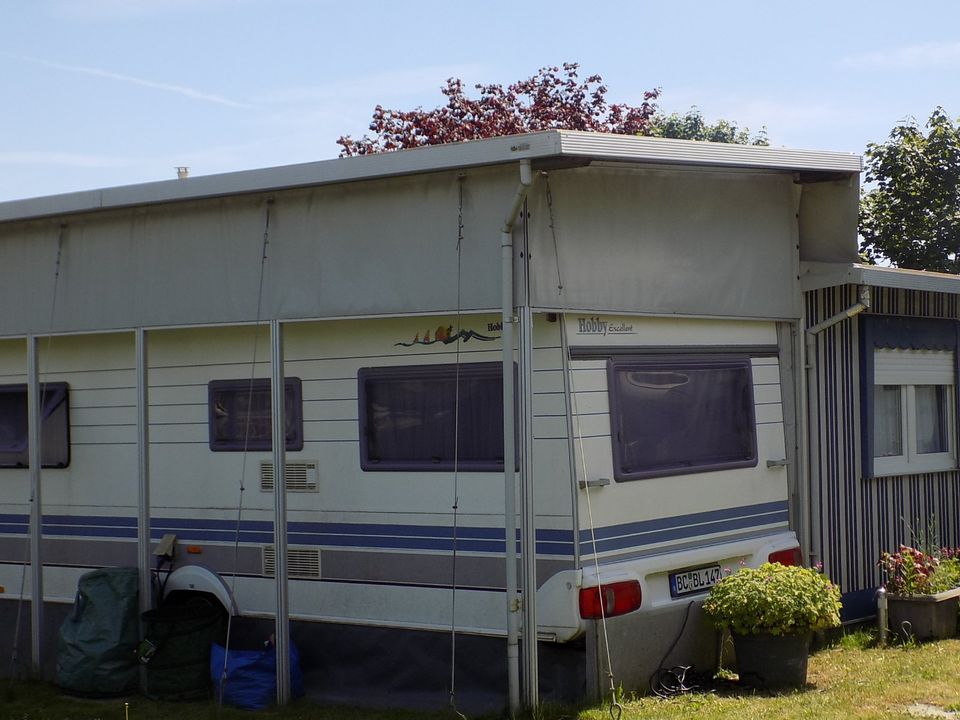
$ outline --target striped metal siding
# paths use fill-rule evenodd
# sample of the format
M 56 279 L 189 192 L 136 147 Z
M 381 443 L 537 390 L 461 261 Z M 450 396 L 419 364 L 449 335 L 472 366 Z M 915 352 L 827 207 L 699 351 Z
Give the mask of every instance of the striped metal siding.
M 942 545 L 960 546 L 960 470 L 904 476 L 863 479 L 859 459 L 860 418 L 859 413 L 859 326 L 856 317 L 826 330 L 819 336 L 817 389 L 820 409 L 819 418 L 810 418 L 810 431 L 819 437 L 819 461 L 812 464 L 812 495 L 820 499 L 821 517 L 819 538 L 826 572 L 848 593 L 877 587 L 882 579 L 876 563 L 880 553 L 910 541 L 912 533 L 923 530 L 933 521 Z M 960 319 L 958 296 L 890 288 L 871 288 L 871 314 Z M 807 328 L 857 302 L 857 288 L 851 285 L 808 292 L 805 299 Z

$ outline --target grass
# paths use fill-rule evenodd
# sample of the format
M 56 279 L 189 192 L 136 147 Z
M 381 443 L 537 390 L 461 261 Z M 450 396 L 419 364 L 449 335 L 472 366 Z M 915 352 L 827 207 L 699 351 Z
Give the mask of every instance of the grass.
M 743 691 L 731 682 L 722 682 L 715 692 L 690 694 L 665 700 L 650 697 L 628 698 L 623 701 L 622 720 L 711 718 L 739 720 L 794 718 L 859 720 L 911 717 L 907 708 L 920 703 L 949 711 L 960 711 L 960 639 L 877 649 L 872 634 L 863 631 L 846 634 L 832 646 L 810 657 L 807 689 L 778 695 Z M 433 713 L 371 710 L 319 706 L 303 700 L 284 708 L 255 713 L 203 703 L 158 703 L 139 697 L 104 700 L 80 700 L 64 696 L 48 685 L 37 683 L 18 683 L 5 687 L 0 696 L 0 720 L 193 720 L 248 720 L 254 716 L 284 720 L 381 720 L 448 719 L 455 717 L 448 711 Z M 535 715 L 536 720 L 610 720 L 612 716 L 609 706 L 586 708 L 541 707 Z

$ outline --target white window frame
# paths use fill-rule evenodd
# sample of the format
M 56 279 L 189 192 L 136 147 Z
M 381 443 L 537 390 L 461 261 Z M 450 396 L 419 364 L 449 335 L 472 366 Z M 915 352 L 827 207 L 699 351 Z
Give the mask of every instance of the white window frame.
M 900 386 L 901 428 L 901 455 L 873 457 L 875 476 L 905 475 L 948 470 L 957 468 L 956 440 L 954 357 L 953 351 L 933 350 L 877 349 L 875 353 L 874 386 Z M 916 433 L 917 425 L 916 387 L 923 385 L 945 386 L 947 390 L 946 432 L 948 451 L 939 453 L 918 453 Z

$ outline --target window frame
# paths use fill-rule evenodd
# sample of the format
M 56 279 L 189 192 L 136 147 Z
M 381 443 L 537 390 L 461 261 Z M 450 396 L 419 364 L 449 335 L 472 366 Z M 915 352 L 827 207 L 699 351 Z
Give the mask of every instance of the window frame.
M 40 386 L 41 400 L 41 469 L 61 469 L 69 467 L 71 459 L 71 443 L 70 426 L 69 385 L 65 382 L 41 382 Z M 15 438 L 15 442 L 0 446 L 0 469 L 29 468 L 29 436 L 28 385 L 23 383 L 0 385 L 0 405 L 3 397 L 23 394 L 23 412 L 22 425 L 24 429 L 23 435 Z M 55 432 L 61 433 L 63 452 L 62 461 L 53 462 L 44 458 L 52 444 L 49 439 L 44 443 L 43 435 Z M 52 427 L 54 417 L 62 407 L 62 428 Z M 45 396 L 51 394 L 51 404 L 48 408 Z
M 957 468 L 956 445 L 956 389 L 954 379 L 950 377 L 950 382 L 944 382 L 945 377 L 922 377 L 918 374 L 912 378 L 902 372 L 893 377 L 878 372 L 874 367 L 874 392 L 877 387 L 898 387 L 900 391 L 900 454 L 884 456 L 873 455 L 873 474 L 877 477 L 904 475 L 950 470 Z M 918 452 L 917 430 L 919 421 L 917 410 L 916 388 L 924 386 L 944 388 L 946 393 L 945 436 L 948 448 L 945 452 L 923 453 Z M 955 365 L 956 361 L 952 351 L 934 350 L 929 352 L 951 354 L 951 363 Z M 878 417 L 874 403 L 873 422 L 870 431 L 874 433 Z M 874 363 L 876 366 L 876 354 L 891 349 L 874 349 Z M 917 382 L 904 382 L 914 378 Z
M 754 390 L 753 367 L 750 356 L 737 354 L 724 355 L 698 354 L 677 355 L 646 355 L 609 357 L 607 363 L 607 382 L 614 481 L 625 482 L 645 479 L 730 470 L 757 466 L 759 461 L 756 416 L 756 402 Z M 748 457 L 741 459 L 684 466 L 673 465 L 634 471 L 624 471 L 625 455 L 622 445 L 622 414 L 624 401 L 617 391 L 617 374 L 628 368 L 672 371 L 730 369 L 739 370 L 746 374 L 746 415 L 743 419 L 747 426 L 749 434 L 747 445 Z
M 397 379 L 447 379 L 456 377 L 458 366 L 461 379 L 472 377 L 489 378 L 500 382 L 498 397 L 502 398 L 502 361 L 483 361 L 467 363 L 435 363 L 423 365 L 396 365 L 363 367 L 358 370 L 358 418 L 360 467 L 363 471 L 378 472 L 451 472 L 455 470 L 465 472 L 504 472 L 503 458 L 478 460 L 450 459 L 435 460 L 431 459 L 370 459 L 371 433 L 367 402 L 369 390 L 368 383 L 380 379 L 392 380 Z M 502 399 L 498 433 L 501 453 L 503 452 Z M 519 443 L 515 442 L 515 469 L 519 469 Z M 514 414 L 516 419 L 518 407 L 515 381 Z M 516 380 L 517 367 L 514 363 L 514 375 Z M 520 423 L 515 423 L 516 432 Z
M 949 319 L 867 314 L 858 317 L 860 340 L 859 352 L 860 398 L 860 454 L 861 476 L 867 478 L 905 476 L 954 470 L 958 467 L 957 459 L 960 433 L 958 426 L 960 395 L 957 391 L 958 365 L 960 358 L 958 351 L 959 322 Z M 901 461 L 874 457 L 875 385 L 949 385 L 953 391 L 948 403 L 948 415 L 951 426 L 946 428 L 951 460 L 944 458 L 942 453 L 925 454 L 941 457 L 926 462 L 922 457 L 914 456 L 910 462 L 903 462 L 904 455 L 890 457 Z M 908 377 L 877 377 L 876 354 L 877 350 L 948 351 L 953 353 L 950 383 L 932 382 L 929 377 L 912 378 Z M 901 390 L 901 406 L 904 417 L 908 414 L 906 394 Z M 902 430 L 903 449 L 907 449 L 906 430 Z M 911 431 L 916 427 L 914 419 Z M 915 437 L 909 441 L 915 443 Z
M 269 395 L 271 391 L 271 380 L 267 378 L 212 380 L 208 383 L 207 405 L 208 409 L 208 439 L 209 449 L 214 452 L 272 451 L 272 420 L 271 424 L 271 439 L 257 438 L 245 440 L 241 438 L 217 439 L 215 400 L 216 394 L 224 392 L 250 392 Z M 285 410 L 288 422 L 285 423 L 287 435 L 286 451 L 301 451 L 304 445 L 303 419 L 302 380 L 297 377 L 286 377 L 284 381 L 285 391 Z M 291 432 L 290 421 L 293 427 Z

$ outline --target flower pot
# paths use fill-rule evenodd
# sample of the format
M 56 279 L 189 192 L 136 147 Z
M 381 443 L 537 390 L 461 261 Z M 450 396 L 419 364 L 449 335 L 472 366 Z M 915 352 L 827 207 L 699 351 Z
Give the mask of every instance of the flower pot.
M 888 612 L 888 619 L 891 630 L 905 640 L 912 639 L 920 640 L 943 639 L 954 636 L 957 631 L 958 605 L 960 601 L 960 587 L 930 595 L 911 595 L 887 594 Z
M 748 635 L 733 634 L 733 638 L 740 682 L 749 686 L 773 689 L 778 688 L 800 688 L 806 685 L 808 652 L 812 633 L 808 632 L 800 634 L 774 635 L 765 633 Z

